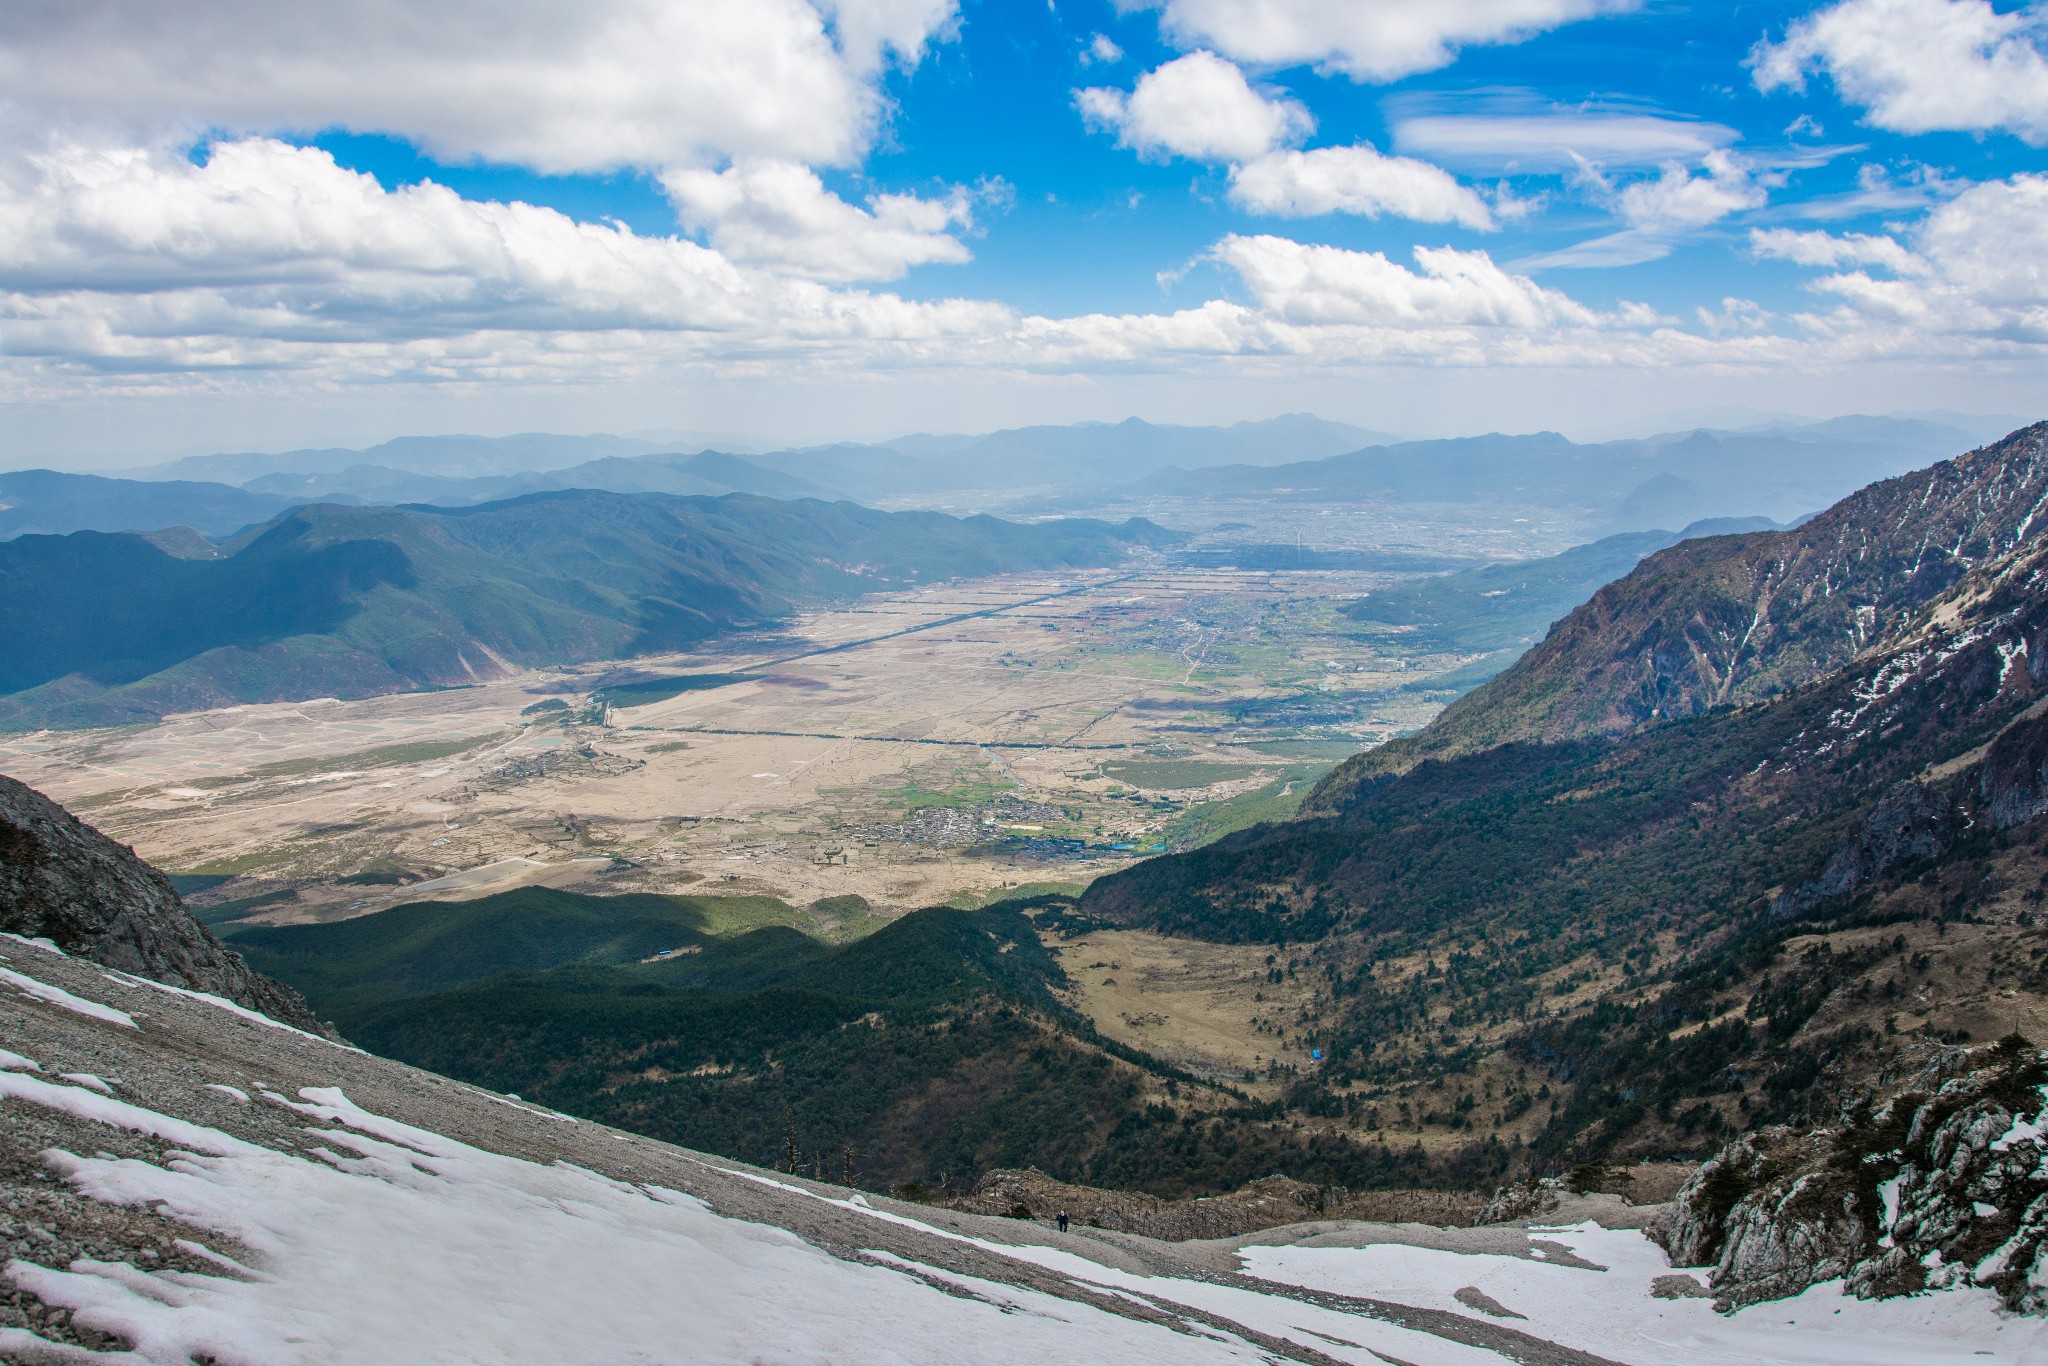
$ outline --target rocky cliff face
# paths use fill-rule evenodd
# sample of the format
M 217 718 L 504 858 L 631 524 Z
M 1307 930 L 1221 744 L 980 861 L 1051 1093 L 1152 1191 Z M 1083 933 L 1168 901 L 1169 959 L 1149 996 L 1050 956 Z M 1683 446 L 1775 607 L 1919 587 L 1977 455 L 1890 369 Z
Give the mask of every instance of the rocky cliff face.
M 326 1032 L 296 991 L 255 972 L 191 916 L 163 874 L 41 794 L 12 779 L 0 775 L 0 931 L 49 939 L 69 954 L 171 985 L 220 996 L 302 1029 Z
M 1953 588 L 1975 569 L 2043 536 L 2048 519 L 2048 422 L 2025 428 L 1990 446 L 1857 492 L 1795 530 L 1693 540 L 1656 554 L 1555 625 L 1543 642 L 1488 685 L 1460 699 L 1419 735 L 1380 747 L 1331 773 L 1303 807 L 1305 815 L 1339 810 L 1378 774 L 1402 771 L 1422 759 L 1469 753 L 1510 742 L 1624 735 L 1646 724 L 1771 698 L 1833 672 L 1912 624 L 1919 610 Z
M 1922 1060 L 1911 1075 L 1891 1077 L 1892 1093 L 1851 1103 L 1836 1126 L 1803 1133 L 1780 1127 L 1746 1135 L 1724 1148 L 1681 1189 L 1659 1234 L 1677 1265 L 1714 1265 L 1710 1283 L 1725 1307 L 1794 1295 L 1811 1285 L 1840 1277 L 1854 1295 L 1869 1300 L 1970 1283 L 1995 1289 L 2008 1309 L 2048 1314 L 2048 1059 L 2015 1035 L 1986 1050 L 1943 1049 Z

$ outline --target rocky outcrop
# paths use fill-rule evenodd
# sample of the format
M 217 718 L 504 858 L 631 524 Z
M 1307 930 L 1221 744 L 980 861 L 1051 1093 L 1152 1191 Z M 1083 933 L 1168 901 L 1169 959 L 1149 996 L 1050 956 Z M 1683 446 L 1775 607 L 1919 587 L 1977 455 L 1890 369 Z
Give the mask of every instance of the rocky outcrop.
M 1826 901 L 1856 893 L 1873 878 L 1911 861 L 1939 856 L 1956 836 L 1967 829 L 1966 813 L 1947 793 L 1911 780 L 1897 783 L 1871 809 L 1852 834 L 1837 849 L 1818 878 L 1780 894 L 1773 902 L 1772 913 L 1780 918 L 1800 914 Z
M 1556 1177 L 1542 1177 L 1498 1188 L 1474 1221 L 1474 1226 L 1484 1226 L 1549 1216 L 1560 1208 L 1569 1192 L 1563 1180 Z
M 1993 826 L 2007 830 L 2048 812 L 2048 716 L 2027 715 L 2007 728 L 1992 744 L 1977 769 L 1977 798 Z M 2048 663 L 2048 651 L 2044 651 L 2043 663 Z
M 191 916 L 163 874 L 35 790 L 0 775 L 0 931 L 49 940 L 69 954 L 170 985 L 220 996 L 304 1030 L 327 1032 L 297 992 L 256 972 Z
M 1676 1265 L 1713 1265 L 1710 1282 L 1723 1308 L 1794 1295 L 1814 1284 L 1840 1278 L 1858 1298 L 1881 1298 L 1968 1283 L 1993 1288 L 2010 1310 L 2048 1314 L 2048 1059 L 2013 1035 L 1987 1050 L 1942 1049 L 1923 1059 L 1910 1077 L 1891 1077 L 1892 1093 L 1851 1103 L 1836 1126 L 1804 1133 L 1780 1127 L 1743 1136 L 1711 1159 L 1679 1193 L 1657 1233 Z

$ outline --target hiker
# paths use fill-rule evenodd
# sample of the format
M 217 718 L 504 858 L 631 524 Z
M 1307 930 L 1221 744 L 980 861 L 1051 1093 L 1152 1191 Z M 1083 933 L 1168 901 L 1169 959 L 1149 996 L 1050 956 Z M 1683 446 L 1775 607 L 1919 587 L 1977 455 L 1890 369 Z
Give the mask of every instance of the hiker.
M 1059 1232 L 1064 1233 L 1068 1231 L 1069 1222 L 1069 1218 L 1065 1210 L 1060 1210 L 1056 1216 L 1056 1223 Z

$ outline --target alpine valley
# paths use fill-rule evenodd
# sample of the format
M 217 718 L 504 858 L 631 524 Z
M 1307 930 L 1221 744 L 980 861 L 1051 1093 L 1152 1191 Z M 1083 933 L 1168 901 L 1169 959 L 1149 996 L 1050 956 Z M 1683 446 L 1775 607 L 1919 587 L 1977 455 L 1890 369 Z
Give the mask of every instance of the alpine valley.
M 446 1076 L 556 1124 L 553 1112 L 781 1174 L 768 1208 L 705 1178 L 701 1199 L 825 1239 L 803 1202 L 838 1185 L 891 1193 L 892 1228 L 946 1228 L 1004 1259 L 990 1226 L 1078 1208 L 1109 1259 L 1176 1304 L 1186 1238 L 1277 1283 L 1335 1289 L 1286 1257 L 1415 1243 L 1381 1224 L 1479 1225 L 1427 1233 L 1475 1326 L 1524 1319 L 1513 1340 L 1411 1316 L 1389 1352 L 1464 1344 L 1521 1360 L 1590 1360 L 1595 1343 L 1477 1285 L 1474 1257 L 1545 1256 L 1536 1233 L 1598 1220 L 1606 1265 L 1646 1257 L 1641 1306 L 1714 1298 L 1729 1324 L 1790 1297 L 1854 1309 L 1841 1332 L 1883 1334 L 1873 1306 L 1936 1291 L 2026 1317 L 2048 1308 L 2048 1063 L 2037 1048 L 2048 1013 L 2048 423 L 1862 490 L 1788 530 L 1752 522 L 1605 541 L 1529 565 L 1468 569 L 1355 599 L 1351 620 L 1512 653 L 1523 618 L 1620 570 L 1517 659 L 1418 730 L 1337 764 L 1285 815 L 1110 870 L 1081 890 L 1037 888 L 880 919 L 858 897 L 803 906 L 718 892 L 609 894 L 541 885 L 300 922 L 211 915 L 225 943 L 190 921 L 158 874 L 18 783 L 7 786 L 8 929 L 121 970 L 284 1016 L 405 1066 L 387 1075 L 336 1061 L 233 1052 L 233 1077 L 305 1075 L 300 1095 L 263 1094 L 378 1162 L 364 1134 L 431 1154 L 439 1181 L 496 1151 L 473 1103 L 423 1092 Z M 181 559 L 137 537 L 64 538 L 80 554 L 153 555 L 226 576 L 285 554 L 330 565 L 338 603 L 307 600 L 289 626 L 221 634 L 233 611 L 184 622 L 146 659 L 124 629 L 63 646 L 132 662 L 38 664 L 47 679 L 95 679 L 76 706 L 138 698 L 266 639 L 395 663 L 393 620 L 467 612 L 421 636 L 496 661 L 521 640 L 504 622 L 557 632 L 523 648 L 597 651 L 573 627 L 707 635 L 833 587 L 857 571 L 793 547 L 824 517 L 868 573 L 901 577 L 1018 563 L 1103 563 L 1174 539 L 1146 523 L 962 524 L 811 503 L 542 495 L 463 511 L 303 509 L 211 559 Z M 15 1101 L 221 1153 L 213 1181 L 276 1136 L 232 1113 L 177 1119 L 153 1045 L 129 1045 L 133 992 L 101 1005 L 73 969 L 9 948 L 6 975 L 53 1058 L 82 1049 L 146 1103 L 77 1101 L 9 1081 Z M 624 601 L 724 605 L 622 612 L 551 588 L 570 579 L 519 533 L 534 508 L 584 518 Z M 1279 1356 L 1312 1361 L 1330 1335 L 1268 1304 L 1203 1320 Z M 133 1342 L 153 1312 L 70 1282 L 17 1280 L 51 1303 L 116 1304 L 66 1321 Z M 1192 996 L 1233 972 L 1240 1053 L 1192 1045 Z M 702 519 L 747 591 L 649 548 L 680 518 Z M 227 1063 L 206 1019 L 180 1020 L 181 1056 Z M 49 1236 L 91 1262 L 91 1220 L 70 1205 Z M 1038 1293 L 1033 1275 L 980 1262 L 950 1270 Z M 79 920 L 75 907 L 140 896 L 147 915 Z M 520 1131 L 519 1154 L 606 1168 Z M 383 1097 L 375 1114 L 340 1094 L 341 1072 Z M 1752 1343 L 1728 1359 L 1780 1360 Z

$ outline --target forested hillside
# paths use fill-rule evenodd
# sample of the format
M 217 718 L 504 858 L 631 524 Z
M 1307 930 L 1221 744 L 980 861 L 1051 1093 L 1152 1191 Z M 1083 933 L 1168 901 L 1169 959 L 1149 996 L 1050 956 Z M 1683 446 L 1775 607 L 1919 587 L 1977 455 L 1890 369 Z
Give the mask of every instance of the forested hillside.
M 354 696 L 466 683 L 514 668 L 672 650 L 812 604 L 905 584 L 1008 570 L 1114 564 L 1137 545 L 1166 543 L 1169 535 L 1148 524 L 1072 520 L 1028 525 L 927 513 L 881 513 L 846 503 L 620 495 L 572 490 L 465 508 L 314 506 L 297 508 L 227 544 L 218 558 L 178 558 L 141 535 L 86 533 L 0 542 L 0 636 L 15 643 L 0 659 L 0 728 L 112 724 L 239 702 Z
M 1359 1185 L 1411 1184 L 1430 1173 L 1417 1154 L 1367 1147 L 1273 1123 L 1282 1112 L 1106 1041 L 1057 995 L 1065 977 L 1040 938 L 1066 911 L 1058 899 L 975 911 L 919 910 L 852 944 L 830 946 L 783 927 L 719 936 L 706 919 L 722 898 L 594 897 L 531 889 L 464 903 L 411 905 L 336 924 L 241 929 L 230 940 L 255 966 L 295 985 L 351 1039 L 377 1052 L 634 1130 L 767 1165 L 786 1165 L 793 1144 L 805 1166 L 852 1164 L 865 1184 L 965 1188 L 989 1168 L 1034 1166 L 1064 1179 L 1178 1195 L 1228 1190 L 1276 1170 Z

